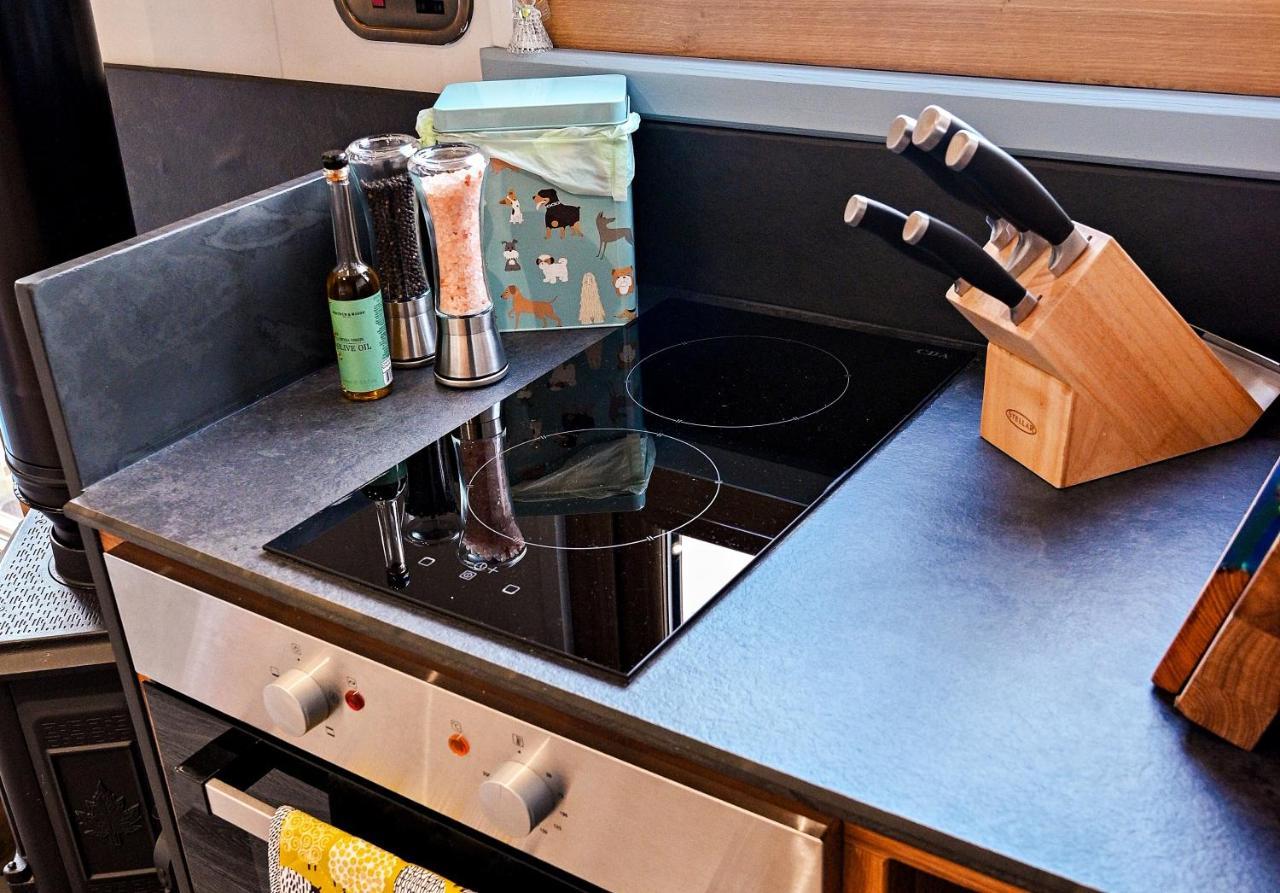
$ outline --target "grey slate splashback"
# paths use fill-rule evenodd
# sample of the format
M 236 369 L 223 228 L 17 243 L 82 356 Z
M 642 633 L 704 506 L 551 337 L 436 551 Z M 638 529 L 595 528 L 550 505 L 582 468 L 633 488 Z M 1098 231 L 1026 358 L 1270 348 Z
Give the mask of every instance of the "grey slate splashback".
M 840 217 L 847 195 L 861 191 L 905 209 L 929 210 L 978 235 L 983 227 L 975 214 L 944 196 L 916 170 L 878 143 L 645 121 L 637 134 L 636 228 L 639 284 L 771 303 L 979 344 L 981 337 L 944 301 L 945 278 L 901 258 L 877 240 L 845 228 Z M 414 113 L 435 97 L 400 91 L 160 70 L 113 68 L 107 72 L 139 225 L 153 225 L 311 169 L 317 145 L 342 142 L 359 133 L 411 127 Z M 1145 170 L 1109 165 L 1030 159 L 1027 165 L 1047 182 L 1074 217 L 1114 234 L 1190 322 L 1274 356 L 1280 356 L 1280 255 L 1273 246 L 1280 229 L 1280 182 Z
M 347 146 L 354 138 L 375 133 L 412 131 L 418 110 L 433 103 L 435 94 L 179 70 L 107 66 L 107 78 L 138 231 L 146 231 L 317 169 L 322 150 Z
M 316 168 L 319 152 L 370 133 L 412 130 L 417 111 L 435 100 L 432 94 L 165 70 L 111 67 L 108 77 L 138 228 L 160 227 L 135 239 L 19 281 L 17 293 L 55 429 L 61 441 L 72 486 L 78 490 L 332 361 L 334 349 L 321 286 L 334 257 L 323 181 L 313 172 L 279 186 L 270 185 Z M 204 209 L 264 187 L 271 188 L 208 211 Z
M 858 191 L 903 209 L 934 212 L 977 237 L 985 230 L 980 215 L 946 196 L 907 162 L 876 143 L 645 121 L 636 134 L 637 172 L 635 195 L 638 281 L 641 287 L 657 285 L 762 302 L 978 343 L 983 339 L 945 300 L 946 278 L 904 258 L 872 236 L 848 229 L 841 217 L 848 196 Z M 1074 218 L 1113 234 L 1190 322 L 1273 357 L 1280 356 L 1280 253 L 1275 246 L 1280 230 L 1280 182 L 1138 169 L 1028 158 L 1026 165 L 1050 187 Z
M 332 360 L 331 338 L 319 288 L 333 255 L 321 181 L 309 176 L 22 281 L 18 290 L 64 444 L 71 446 L 73 483 L 85 486 Z M 977 344 L 982 339 L 944 300 L 945 278 L 907 262 L 878 241 L 844 227 L 840 212 L 849 193 L 864 192 L 901 207 L 938 213 L 977 235 L 983 227 L 975 214 L 940 194 L 921 174 L 876 143 L 645 121 L 637 135 L 636 226 L 640 293 L 687 292 L 754 301 Z M 316 152 L 364 133 L 410 128 L 414 112 L 434 98 L 424 94 L 157 70 L 115 68 L 109 78 L 136 215 L 145 226 L 269 182 L 284 172 L 309 170 Z M 1280 354 L 1280 257 L 1272 245 L 1280 227 L 1280 183 L 1057 161 L 1031 160 L 1029 164 L 1078 219 L 1113 233 L 1191 322 L 1273 356 Z
M 51 409 L 55 430 L 72 455 L 68 470 L 74 489 L 83 487 L 333 360 L 333 347 L 320 284 L 332 263 L 331 227 L 322 178 L 313 174 L 18 281 L 16 289 L 43 389 L 57 401 Z

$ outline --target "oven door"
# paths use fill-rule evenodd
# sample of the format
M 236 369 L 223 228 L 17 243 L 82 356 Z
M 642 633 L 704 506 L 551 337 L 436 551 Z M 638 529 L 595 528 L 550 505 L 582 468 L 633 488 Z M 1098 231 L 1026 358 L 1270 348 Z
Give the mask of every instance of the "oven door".
M 600 889 L 571 877 L 512 848 L 299 753 L 149 682 L 143 687 L 179 828 L 180 847 L 166 847 L 170 858 L 184 860 L 193 893 L 265 893 L 268 889 L 267 834 L 277 805 L 290 805 L 476 891 L 595 891 Z M 181 875 L 180 866 L 174 865 L 170 873 Z

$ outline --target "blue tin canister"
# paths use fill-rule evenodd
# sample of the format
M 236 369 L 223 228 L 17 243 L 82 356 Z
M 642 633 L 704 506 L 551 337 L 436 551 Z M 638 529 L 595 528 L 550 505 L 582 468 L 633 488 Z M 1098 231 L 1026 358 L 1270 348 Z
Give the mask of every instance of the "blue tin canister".
M 501 330 L 620 325 L 635 316 L 637 305 L 634 235 L 630 183 L 634 165 L 630 134 L 639 123 L 631 112 L 625 77 L 616 74 L 573 77 L 458 83 L 447 86 L 433 107 L 419 116 L 419 133 L 424 141 L 475 143 L 491 158 L 482 197 L 482 228 L 487 276 Z

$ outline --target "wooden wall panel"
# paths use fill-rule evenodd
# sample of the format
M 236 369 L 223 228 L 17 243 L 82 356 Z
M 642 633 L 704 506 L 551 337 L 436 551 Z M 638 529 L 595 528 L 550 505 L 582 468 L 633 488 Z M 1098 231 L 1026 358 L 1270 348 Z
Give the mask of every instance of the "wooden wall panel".
M 1280 96 L 1280 0 L 902 0 L 551 0 L 553 14 L 546 23 L 559 47 L 744 60 L 792 62 L 833 66 Z

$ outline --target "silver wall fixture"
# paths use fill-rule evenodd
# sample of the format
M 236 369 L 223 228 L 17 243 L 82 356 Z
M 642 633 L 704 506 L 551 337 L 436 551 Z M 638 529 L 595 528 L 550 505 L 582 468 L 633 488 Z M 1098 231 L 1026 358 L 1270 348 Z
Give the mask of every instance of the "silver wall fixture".
M 442 45 L 453 43 L 462 37 L 471 23 L 474 5 L 473 0 L 334 0 L 338 13 L 349 28 L 363 39 Z

